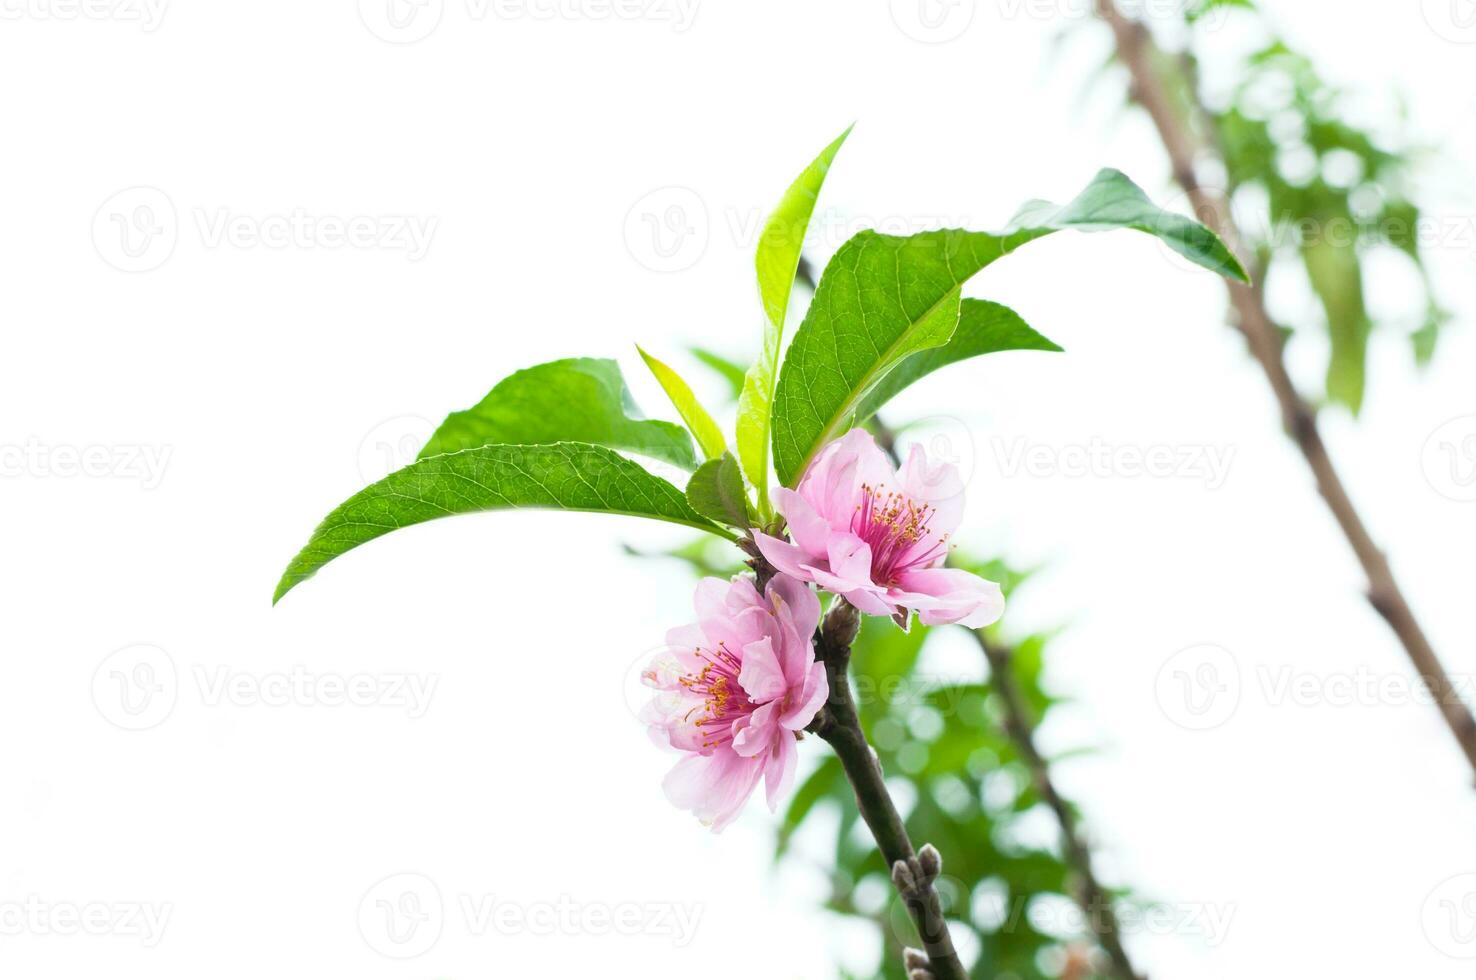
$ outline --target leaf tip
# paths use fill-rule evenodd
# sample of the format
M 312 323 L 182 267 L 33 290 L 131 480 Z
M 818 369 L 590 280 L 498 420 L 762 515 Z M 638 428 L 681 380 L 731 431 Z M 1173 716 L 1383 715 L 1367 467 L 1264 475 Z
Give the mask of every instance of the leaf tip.
M 633 345 L 645 364 L 659 379 L 660 375 L 660 368 L 665 367 L 664 363 L 644 349 L 638 342 Z
M 312 575 L 312 570 L 304 574 L 299 570 L 300 555 L 288 565 L 282 574 L 273 592 L 271 603 L 273 608 L 290 592 Z
M 1231 278 L 1247 286 L 1251 285 L 1252 281 L 1249 275 L 1239 260 L 1232 252 L 1230 256 L 1229 270 Z

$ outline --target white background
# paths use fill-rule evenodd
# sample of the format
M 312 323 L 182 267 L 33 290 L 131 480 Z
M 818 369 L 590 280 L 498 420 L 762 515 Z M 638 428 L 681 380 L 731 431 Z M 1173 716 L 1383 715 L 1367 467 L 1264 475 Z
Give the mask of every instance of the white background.
M 664 767 L 627 708 L 626 670 L 690 611 L 683 570 L 624 558 L 618 544 L 680 539 L 636 522 L 529 513 L 443 521 L 390 536 L 341 560 L 272 610 L 267 597 L 282 567 L 326 510 L 384 469 L 384 446 L 405 446 L 515 368 L 576 353 L 619 357 L 649 413 L 662 401 L 632 356 L 635 339 L 719 393 L 681 351 L 691 341 L 747 356 L 759 330 L 750 259 L 757 223 L 801 166 L 848 122 L 859 120 L 821 202 L 834 223 L 1000 226 L 1026 197 L 1066 198 L 1108 164 L 1169 200 L 1164 161 L 1143 119 L 1119 113 L 1120 79 L 1091 79 L 1107 41 L 1093 24 L 1054 42 L 1082 5 L 996 1 L 954 8 L 929 32 L 909 2 L 705 2 L 625 21 L 573 0 L 551 16 L 449 0 L 427 37 L 399 44 L 432 24 L 438 3 L 396 36 L 378 2 L 171 3 L 150 31 L 130 6 L 75 9 L 62 0 L 4 0 L 0 37 L 4 174 L 5 381 L 0 387 L 5 608 L 0 974 L 24 978 L 672 976 L 825 977 L 837 951 L 864 963 L 869 950 L 812 908 L 821 887 L 807 867 L 773 870 L 763 806 L 717 838 L 661 798 Z M 1007 615 L 1012 630 L 1068 625 L 1052 655 L 1050 681 L 1078 701 L 1046 734 L 1052 747 L 1101 747 L 1059 774 L 1086 809 L 1108 876 L 1174 908 L 1213 906 L 1234 916 L 1218 945 L 1190 932 L 1131 935 L 1132 950 L 1155 977 L 1468 976 L 1476 949 L 1446 928 L 1441 899 L 1469 899 L 1476 858 L 1470 772 L 1430 708 L 1405 703 L 1299 704 L 1263 680 L 1293 674 L 1322 692 L 1357 674 L 1404 678 L 1402 653 L 1361 597 L 1358 571 L 1285 440 L 1263 382 L 1222 324 L 1222 288 L 1142 236 L 1056 236 L 988 270 L 969 289 L 1013 306 L 1070 353 L 1003 356 L 953 369 L 907 397 L 895 415 L 930 415 L 972 465 L 969 543 L 1046 569 Z M 1301 0 L 1271 4 L 1288 35 L 1379 105 L 1407 93 L 1420 131 L 1449 151 L 1423 193 L 1455 232 L 1436 252 L 1443 299 L 1460 313 L 1433 371 L 1419 377 L 1398 335 L 1378 339 L 1365 418 L 1327 413 L 1333 449 L 1451 670 L 1470 681 L 1476 506 L 1421 450 L 1442 423 L 1476 413 L 1470 380 L 1476 236 L 1470 195 L 1472 42 L 1458 5 Z M 1228 479 L 1026 472 L 1006 465 L 1019 440 L 1060 457 L 1084 447 L 1212 446 L 1234 452 Z M 701 916 L 689 943 L 669 934 L 481 927 L 462 913 L 466 900 L 535 910 L 565 900 L 584 910 L 680 906 Z M 1218 728 L 1192 731 L 1159 680 L 1199 643 L 1224 648 L 1240 697 Z M 329 705 L 323 693 L 273 706 L 251 693 L 296 669 L 319 679 L 418 677 L 436 685 L 424 707 Z M 410 884 L 439 939 L 417 959 L 386 959 L 378 900 Z M 331 223 L 360 217 L 432 227 L 428 252 L 337 242 Z M 100 905 L 105 935 L 67 935 L 13 914 L 29 903 L 57 912 Z M 642 234 L 676 202 L 693 233 L 666 263 Z M 161 942 L 116 925 L 131 903 L 169 914 Z M 119 699 L 142 665 L 164 689 L 140 716 Z M 251 237 L 296 214 L 318 234 L 271 245 Z M 1300 376 L 1315 384 L 1322 351 L 1311 341 L 1292 350 Z M 1397 308 L 1401 269 L 1373 284 Z M 168 455 L 153 473 L 128 463 L 141 451 Z

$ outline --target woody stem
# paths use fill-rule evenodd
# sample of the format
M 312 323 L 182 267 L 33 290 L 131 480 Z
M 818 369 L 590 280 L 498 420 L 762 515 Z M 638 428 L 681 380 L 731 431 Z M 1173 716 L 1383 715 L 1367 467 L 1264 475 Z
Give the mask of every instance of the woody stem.
M 827 742 L 835 752 L 855 793 L 859 812 L 876 840 L 927 954 L 930 972 L 939 980 L 967 980 L 967 974 L 954 947 L 934 882 L 938 866 L 919 861 L 901 816 L 886 787 L 880 765 L 862 730 L 848 676 L 851 647 L 859 627 L 859 613 L 838 596 L 818 633 L 817 656 L 825 665 L 830 694 L 829 700 L 808 730 Z

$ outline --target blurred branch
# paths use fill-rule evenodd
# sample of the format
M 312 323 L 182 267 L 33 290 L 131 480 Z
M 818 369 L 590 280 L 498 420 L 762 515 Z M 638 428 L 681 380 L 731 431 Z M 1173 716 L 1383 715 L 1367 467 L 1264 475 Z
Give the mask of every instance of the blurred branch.
M 1268 311 L 1260 284 L 1227 283 L 1236 318 L 1235 324 L 1264 373 L 1280 406 L 1285 430 L 1301 452 L 1323 497 L 1364 571 L 1368 581 L 1368 600 L 1401 642 L 1471 766 L 1476 770 L 1476 724 L 1409 605 L 1384 554 L 1377 546 L 1352 501 L 1321 436 L 1315 410 L 1296 390 L 1283 360 L 1283 338 Z M 1175 180 L 1188 195 L 1197 215 L 1217 232 L 1231 248 L 1240 250 L 1241 239 L 1224 197 L 1200 184 L 1194 163 L 1204 148 L 1198 145 L 1184 119 L 1176 111 L 1165 82 L 1153 66 L 1159 62 L 1158 50 L 1146 26 L 1127 18 L 1113 0 L 1096 0 L 1098 16 L 1112 29 L 1118 54 L 1131 75 L 1131 97 L 1148 112 L 1168 155 Z M 1196 91 L 1188 93 L 1196 112 L 1203 112 Z
M 1111 961 L 1112 975 L 1122 980 L 1140 980 L 1122 943 L 1112 897 L 1096 876 L 1089 847 L 1082 833 L 1076 813 L 1056 788 L 1046 759 L 1040 754 L 1035 743 L 1035 722 L 1012 672 L 1013 649 L 988 637 L 984 630 L 971 630 L 974 639 L 990 664 L 992 685 L 1004 704 L 1006 730 L 1033 776 L 1037 789 L 1060 824 L 1066 861 L 1076 875 L 1076 899 Z
M 927 967 L 916 964 L 909 971 L 913 976 L 941 980 L 969 980 L 955 949 L 934 883 L 942 868 L 938 852 L 929 845 L 915 853 L 902 818 L 888 791 L 876 757 L 863 732 L 851 690 L 848 671 L 851 648 L 859 628 L 859 612 L 838 596 L 818 631 L 817 655 L 825 665 L 830 694 L 828 702 L 808 729 L 829 744 L 836 753 L 855 792 L 859 812 L 870 829 L 925 948 Z
M 1076 813 L 1055 786 L 1048 762 L 1037 749 L 1035 742 L 1035 720 L 1013 674 L 1011 648 L 992 639 L 981 629 L 969 631 L 990 665 L 992 686 L 999 695 L 1004 709 L 1004 728 L 1031 773 L 1034 784 L 1054 815 L 1061 829 L 1064 858 L 1076 877 L 1076 901 L 1083 911 L 1111 964 L 1111 975 L 1121 980 L 1141 980 L 1122 942 L 1111 895 L 1101 884 L 1095 873 L 1090 849 L 1081 831 Z M 879 418 L 873 418 L 870 424 L 874 437 L 895 465 L 900 465 L 895 432 Z

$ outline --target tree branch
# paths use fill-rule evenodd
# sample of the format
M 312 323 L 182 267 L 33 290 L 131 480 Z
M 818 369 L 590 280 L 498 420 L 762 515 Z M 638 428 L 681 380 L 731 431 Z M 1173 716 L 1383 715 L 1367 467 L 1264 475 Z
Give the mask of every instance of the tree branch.
M 1320 434 L 1315 409 L 1297 392 L 1283 360 L 1283 340 L 1267 309 L 1259 286 L 1228 283 L 1235 323 L 1265 375 L 1281 409 L 1284 428 L 1305 459 L 1323 499 L 1336 520 L 1367 577 L 1369 601 L 1399 639 L 1424 684 L 1429 688 L 1450 730 L 1472 767 L 1476 771 L 1476 724 L 1402 592 L 1384 553 L 1378 548 L 1356 508 Z M 1224 197 L 1200 184 L 1194 164 L 1201 150 L 1186 123 L 1178 115 L 1161 76 L 1154 69 L 1156 48 L 1146 26 L 1126 18 L 1113 0 L 1096 0 L 1097 12 L 1113 32 L 1119 56 L 1132 75 L 1132 97 L 1148 112 L 1168 153 L 1174 177 L 1189 196 L 1197 215 L 1238 252 L 1240 239 Z M 1198 113 L 1204 112 L 1196 93 L 1190 92 Z
M 983 630 L 971 630 L 974 639 L 990 664 L 991 685 L 1004 704 L 1005 728 L 1031 773 L 1037 789 L 1053 813 L 1061 828 L 1064 856 L 1075 877 L 1075 899 L 1086 914 L 1096 936 L 1111 961 L 1112 975 L 1120 980 L 1140 980 L 1122 943 L 1113 898 L 1096 877 L 1089 847 L 1081 831 L 1076 813 L 1056 788 L 1050 772 L 1049 764 L 1036 748 L 1034 719 L 1012 671 L 1013 650 L 989 638 Z
M 859 628 L 859 613 L 843 599 L 837 596 L 818 633 L 817 654 L 825 665 L 830 691 L 829 700 L 808 729 L 829 744 L 835 752 L 856 795 L 859 812 L 872 833 L 923 944 L 927 965 L 914 953 L 908 960 L 909 974 L 916 980 L 967 980 L 967 974 L 955 950 L 934 882 L 942 867 L 938 853 L 930 844 L 915 852 L 902 819 L 886 787 L 879 763 L 863 732 L 851 690 L 848 672 L 851 648 Z
M 1120 980 L 1141 980 L 1122 942 L 1112 898 L 1096 876 L 1089 847 L 1080 829 L 1076 813 L 1055 786 L 1047 760 L 1040 754 L 1035 745 L 1035 722 L 1012 672 L 1013 651 L 989 638 L 984 630 L 969 630 L 990 665 L 992 686 L 1000 696 L 1005 715 L 1004 727 L 1031 773 L 1035 786 L 1052 811 L 1061 829 L 1064 859 L 1076 878 L 1076 901 L 1086 915 L 1096 937 L 1111 962 L 1112 975 Z M 896 446 L 896 433 L 877 416 L 869 423 L 877 442 L 894 464 L 900 466 L 900 458 Z

